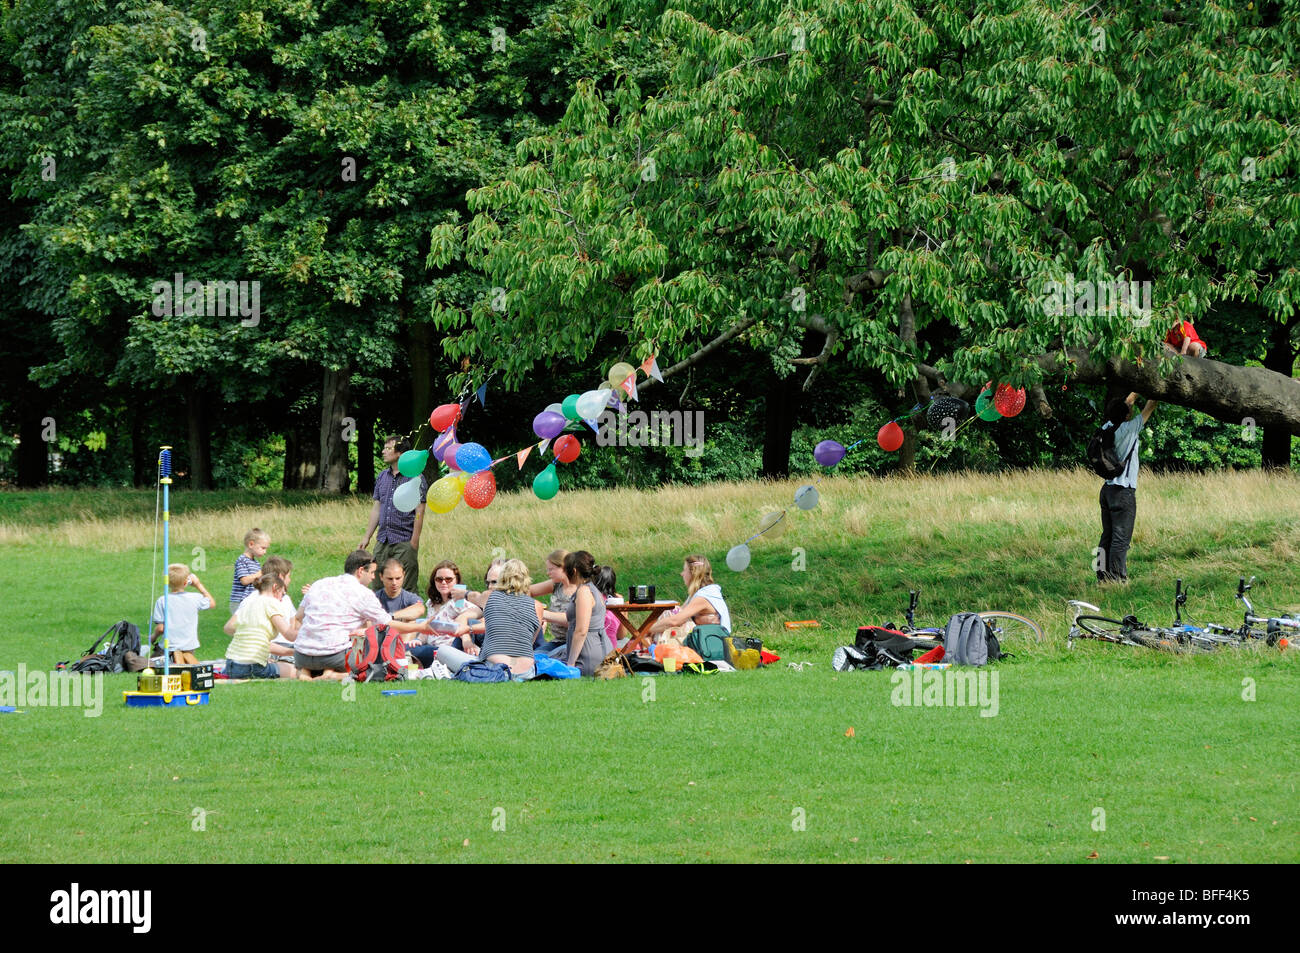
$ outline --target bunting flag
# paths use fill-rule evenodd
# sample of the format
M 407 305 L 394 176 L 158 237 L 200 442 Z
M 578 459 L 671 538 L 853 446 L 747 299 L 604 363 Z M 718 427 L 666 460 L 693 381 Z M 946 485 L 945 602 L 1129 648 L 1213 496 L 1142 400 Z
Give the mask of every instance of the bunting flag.
M 537 445 L 540 454 L 544 454 L 547 448 L 550 443 L 550 438 L 541 440 Z
M 631 400 L 639 400 L 637 392 L 636 381 L 636 376 L 633 372 L 619 387 L 628 395 Z
M 598 424 L 594 420 L 584 418 L 585 423 L 598 435 L 600 434 L 600 428 Z
M 661 383 L 664 381 L 656 360 L 657 355 L 652 354 L 641 364 L 640 369 L 650 377 Z
M 486 380 L 476 391 L 475 394 L 481 406 L 486 407 L 485 398 L 487 386 Z
M 531 444 L 529 446 L 517 452 L 516 456 L 518 469 L 522 470 L 523 466 L 533 447 Z

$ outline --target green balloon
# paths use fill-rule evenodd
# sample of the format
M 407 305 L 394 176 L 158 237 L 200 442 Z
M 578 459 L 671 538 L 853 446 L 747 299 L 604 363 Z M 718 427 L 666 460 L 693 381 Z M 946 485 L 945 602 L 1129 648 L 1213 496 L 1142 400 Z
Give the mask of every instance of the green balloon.
M 993 403 L 994 390 L 990 388 L 981 392 L 976 401 L 975 406 L 977 416 L 984 421 L 993 422 L 999 420 L 1002 416 Z
M 410 450 L 403 453 L 398 459 L 398 470 L 402 475 L 413 478 L 420 475 L 426 467 L 429 454 L 428 450 Z
M 571 394 L 564 399 L 561 405 L 561 411 L 564 417 L 570 421 L 577 421 L 581 418 L 577 410 L 577 405 L 580 395 L 578 394 Z
M 538 498 L 544 500 L 550 500 L 558 494 L 559 483 L 555 465 L 551 464 L 537 474 L 532 483 L 533 491 Z

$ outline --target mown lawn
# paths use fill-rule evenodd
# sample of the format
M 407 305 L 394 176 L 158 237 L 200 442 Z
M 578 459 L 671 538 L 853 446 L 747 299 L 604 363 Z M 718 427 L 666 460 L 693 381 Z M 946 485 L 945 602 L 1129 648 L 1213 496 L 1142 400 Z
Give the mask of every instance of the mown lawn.
M 1089 580 L 1097 530 L 1095 478 L 1079 472 L 903 480 L 825 480 L 817 510 L 790 513 L 782 536 L 755 541 L 753 566 L 740 575 L 724 569 L 723 553 L 756 530 L 759 510 L 789 501 L 796 484 L 742 484 L 638 492 L 565 493 L 547 505 L 529 496 L 501 496 L 488 510 L 430 518 L 421 566 L 448 555 L 477 576 L 495 547 L 522 555 L 536 570 L 553 547 L 586 548 L 618 569 L 621 583 L 652 582 L 674 594 L 682 554 L 708 553 L 742 632 L 759 635 L 784 661 L 761 672 L 619 681 L 488 686 L 419 682 L 416 697 L 382 697 L 377 686 L 274 684 L 219 685 L 208 707 L 178 712 L 124 710 L 118 693 L 131 678 L 112 677 L 101 717 L 45 706 L 0 716 L 0 752 L 9 782 L 0 793 L 0 861 L 99 862 L 175 860 L 177 839 L 192 838 L 190 859 L 209 861 L 819 861 L 1296 862 L 1300 853 L 1295 817 L 1298 654 L 1259 647 L 1192 659 L 1088 642 L 1066 651 L 1064 600 L 1083 597 L 1112 612 L 1167 622 L 1174 577 L 1193 587 L 1188 607 L 1196 618 L 1233 621 L 1236 576 L 1257 574 L 1257 606 L 1292 609 L 1300 600 L 1300 495 L 1295 479 L 1257 474 L 1142 477 L 1130 588 L 1099 591 Z M 67 491 L 0 496 L 0 669 L 44 669 L 81 651 L 116 618 L 142 620 L 149 603 L 153 493 Z M 895 706 L 890 673 L 832 673 L 828 657 L 861 623 L 899 621 L 909 587 L 921 586 L 924 619 L 939 622 L 960 609 L 1010 608 L 1039 620 L 1046 642 L 1009 646 L 1016 656 L 997 665 L 996 716 L 975 707 Z M 334 572 L 363 529 L 367 502 L 197 493 L 173 496 L 173 557 L 207 562 L 200 574 L 223 606 L 243 530 L 258 524 L 295 563 L 295 585 Z M 221 608 L 203 617 L 201 657 L 224 653 Z M 821 628 L 783 629 L 787 619 L 818 619 Z

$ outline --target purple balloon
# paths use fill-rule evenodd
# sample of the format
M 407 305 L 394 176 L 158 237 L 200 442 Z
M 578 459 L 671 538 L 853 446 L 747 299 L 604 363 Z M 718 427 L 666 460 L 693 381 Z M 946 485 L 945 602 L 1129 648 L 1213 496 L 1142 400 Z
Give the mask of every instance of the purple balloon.
M 543 411 L 534 417 L 533 424 L 534 433 L 541 439 L 551 439 L 559 435 L 568 423 L 567 419 L 561 414 L 547 411 Z
M 814 458 L 821 465 L 825 467 L 832 467 L 842 460 L 846 453 L 845 447 L 836 441 L 830 440 L 825 440 L 818 443 L 814 450 Z
M 445 453 L 447 449 L 456 439 L 454 426 L 446 431 L 438 435 L 433 444 L 431 454 L 440 462 L 444 461 Z
M 444 448 L 442 460 L 453 470 L 459 469 L 457 462 L 457 454 L 462 445 L 454 440 Z

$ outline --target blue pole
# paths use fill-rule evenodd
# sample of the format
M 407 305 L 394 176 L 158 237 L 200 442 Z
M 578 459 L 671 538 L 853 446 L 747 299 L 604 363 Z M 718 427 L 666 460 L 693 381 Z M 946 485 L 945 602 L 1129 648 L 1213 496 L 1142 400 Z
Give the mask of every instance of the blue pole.
M 164 545 L 164 571 L 163 624 L 164 629 L 162 643 L 164 662 L 163 684 L 165 689 L 170 665 L 170 649 L 168 609 L 169 597 L 169 586 L 167 582 L 169 559 L 169 492 L 171 481 L 171 446 L 164 446 L 161 450 L 159 460 L 160 480 L 163 490 L 163 506 L 162 510 Z

